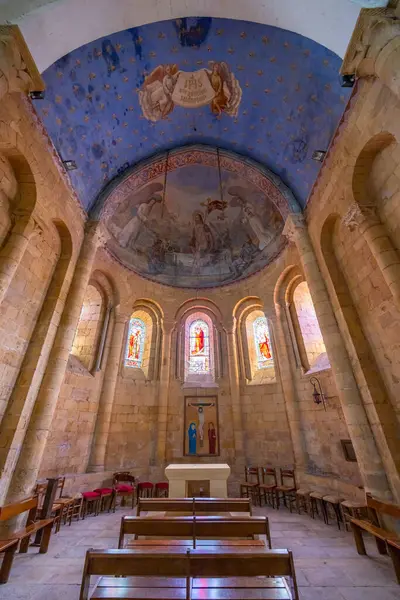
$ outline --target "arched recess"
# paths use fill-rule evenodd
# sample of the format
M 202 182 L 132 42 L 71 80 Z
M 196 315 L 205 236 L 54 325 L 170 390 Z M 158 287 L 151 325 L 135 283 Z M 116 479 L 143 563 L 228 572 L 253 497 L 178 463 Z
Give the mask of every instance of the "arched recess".
M 10 147 L 8 143 L 0 141 L 0 248 L 4 247 L 10 235 L 12 229 L 22 217 L 29 218 L 35 208 L 36 200 L 36 186 L 34 177 L 28 161 L 22 153 L 14 147 Z
M 10 397 L 5 414 L 0 427 L 0 436 L 2 440 L 0 451 L 0 468 L 2 475 L 0 487 L 0 499 L 4 498 L 19 456 L 29 420 L 35 403 L 51 352 L 70 282 L 68 275 L 73 249 L 72 239 L 69 231 L 65 223 L 59 220 L 54 220 L 50 226 L 49 233 L 54 242 L 54 247 L 57 253 L 57 258 L 47 291 L 24 357 L 19 374 Z
M 296 354 L 298 365 L 302 367 L 303 372 L 319 371 L 331 367 L 327 355 L 325 345 L 309 289 L 307 283 L 302 275 L 294 275 L 286 289 L 285 298 L 286 305 L 290 319 L 290 329 L 293 336 L 293 342 L 296 348 Z
M 400 438 L 400 431 L 399 422 L 389 397 L 373 351 L 351 293 L 348 281 L 348 276 L 342 268 L 344 248 L 342 240 L 349 237 L 347 232 L 343 232 L 343 227 L 338 214 L 332 214 L 325 221 L 321 230 L 321 249 L 332 284 L 331 290 L 334 295 L 332 299 L 336 317 L 342 332 L 351 359 L 355 377 L 364 401 L 366 412 L 378 446 L 392 490 L 398 499 L 400 492 L 400 450 L 398 442 Z M 354 247 L 353 240 L 350 248 Z
M 205 299 L 189 300 L 178 309 L 176 316 L 176 345 L 175 376 L 186 387 L 213 387 L 218 385 L 218 380 L 223 376 L 224 366 L 222 355 L 223 335 L 222 321 L 220 311 L 214 303 Z M 198 357 L 199 368 L 197 372 L 195 362 Z
M 123 376 L 133 379 L 152 381 L 159 379 L 160 371 L 161 350 L 162 338 L 162 326 L 163 314 L 158 304 L 148 299 L 139 299 L 134 304 L 127 332 L 123 355 Z
M 247 385 L 260 385 L 276 382 L 275 351 L 271 324 L 264 313 L 262 302 L 258 297 L 249 297 L 241 301 L 235 308 L 234 315 L 237 324 L 236 331 L 240 372 L 241 378 L 246 380 Z
M 96 270 L 92 274 L 85 293 L 80 316 L 73 342 L 71 351 L 71 355 L 77 358 L 87 371 L 93 374 L 103 368 L 103 362 L 105 347 L 112 309 L 116 302 L 114 289 L 108 277 L 100 271 Z

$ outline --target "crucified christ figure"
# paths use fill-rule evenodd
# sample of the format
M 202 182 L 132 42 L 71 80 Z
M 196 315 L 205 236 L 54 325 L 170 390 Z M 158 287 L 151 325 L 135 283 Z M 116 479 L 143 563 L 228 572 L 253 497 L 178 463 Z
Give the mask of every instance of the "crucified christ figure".
M 198 431 L 200 443 L 200 447 L 204 447 L 204 423 L 205 419 L 204 410 L 205 407 L 211 407 L 215 405 L 215 403 L 205 402 L 197 402 L 195 403 L 189 403 L 189 405 L 197 409 L 198 417 Z

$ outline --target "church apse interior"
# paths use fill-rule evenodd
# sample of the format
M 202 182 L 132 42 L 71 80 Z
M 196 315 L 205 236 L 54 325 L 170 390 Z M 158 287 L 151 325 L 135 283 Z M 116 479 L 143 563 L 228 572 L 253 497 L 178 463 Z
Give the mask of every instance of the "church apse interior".
M 37 3 L 24 0 L 19 7 L 4 7 L 0 39 L 0 508 L 31 497 L 38 483 L 65 477 L 64 494 L 69 497 L 112 486 L 115 472 L 128 472 L 140 482 L 165 482 L 167 465 L 228 465 L 227 496 L 240 497 L 246 467 L 294 470 L 297 489 L 310 490 L 364 507 L 366 494 L 398 508 L 400 501 L 400 10 L 399 2 L 333 2 L 322 20 L 313 0 L 307 0 L 297 26 L 279 16 L 245 17 L 239 1 L 232 2 L 232 16 L 226 8 L 196 18 L 193 3 L 172 2 L 170 9 L 138 8 L 136 16 L 111 16 L 105 2 L 82 8 L 82 24 L 98 9 L 98 24 L 73 32 L 73 12 L 80 10 L 75 0 Z M 325 597 L 343 600 L 373 597 L 354 590 Z M 381 600 L 395 599 L 396 583 L 382 584 Z M 344 522 L 337 522 L 355 557 L 359 557 Z M 315 598 L 300 578 L 301 599 Z M 5 592 L 12 583 L 14 569 L 24 569 L 18 553 Z M 338 32 L 345 16 L 348 31 L 334 36 L 322 27 Z M 48 598 L 38 586 L 36 596 L 21 596 L 21 600 Z M 0 513 L 0 541 L 8 530 Z M 68 600 L 79 596 L 63 582 Z M 382 565 L 393 578 L 390 559 Z

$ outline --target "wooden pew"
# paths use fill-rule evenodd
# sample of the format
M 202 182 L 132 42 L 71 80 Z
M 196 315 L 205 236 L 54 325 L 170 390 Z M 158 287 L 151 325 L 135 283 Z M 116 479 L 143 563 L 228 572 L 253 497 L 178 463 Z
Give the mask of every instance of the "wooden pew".
M 207 513 L 232 512 L 247 513 L 252 514 L 252 508 L 250 498 L 154 498 L 150 499 L 144 498 L 138 498 L 137 515 L 140 516 L 141 512 L 185 512 L 193 514 L 197 514 L 201 512 Z
M 6 583 L 8 580 L 14 557 L 14 555 L 18 547 L 19 539 L 15 538 L 16 539 L 12 539 L 4 540 L 0 541 L 0 553 L 4 553 L 4 558 L 3 556 L 0 572 L 0 584 Z
M 46 553 L 48 549 L 54 519 L 52 518 L 35 521 L 38 504 L 38 497 L 32 497 L 13 504 L 6 505 L 0 508 L 0 523 L 16 517 L 25 512 L 29 511 L 25 527 L 12 533 L 12 537 L 20 541 L 19 553 L 26 553 L 29 547 L 30 537 L 38 531 L 43 530 L 43 535 L 39 550 L 40 553 Z
M 119 542 L 118 548 L 124 548 L 124 535 L 134 535 L 136 541 L 139 536 L 149 536 L 157 538 L 153 540 L 145 540 L 150 545 L 157 545 L 161 538 L 166 537 L 174 538 L 171 545 L 176 545 L 177 538 L 189 538 L 193 547 L 199 544 L 199 538 L 209 538 L 220 541 L 220 545 L 225 545 L 223 538 L 250 538 L 254 540 L 256 535 L 265 535 L 270 549 L 272 547 L 268 517 L 232 517 L 210 516 L 166 517 L 159 518 L 155 517 L 134 517 L 126 516 L 121 519 Z M 188 540 L 182 540 L 182 544 L 188 545 Z
M 86 555 L 81 588 L 80 600 L 121 599 L 139 599 L 149 598 L 189 600 L 211 599 L 216 600 L 228 599 L 233 600 L 299 600 L 292 554 L 286 550 L 235 549 L 219 551 L 214 548 L 204 548 L 197 550 L 174 549 L 167 552 L 161 548 L 139 548 L 131 550 L 89 550 Z M 101 577 L 89 595 L 91 576 Z M 291 577 L 291 589 L 285 581 L 285 577 Z
M 400 507 L 394 504 L 382 501 L 374 498 L 369 494 L 367 494 L 367 507 L 370 520 L 350 518 L 350 522 L 354 536 L 356 546 L 357 550 L 360 555 L 366 555 L 366 550 L 363 538 L 363 532 L 370 533 L 375 539 L 379 554 L 387 554 L 390 546 L 390 554 L 392 559 L 398 582 L 400 585 L 400 566 L 397 552 L 400 547 L 400 537 L 395 533 L 387 529 L 384 525 L 382 521 L 381 515 L 385 515 L 396 519 L 400 519 Z

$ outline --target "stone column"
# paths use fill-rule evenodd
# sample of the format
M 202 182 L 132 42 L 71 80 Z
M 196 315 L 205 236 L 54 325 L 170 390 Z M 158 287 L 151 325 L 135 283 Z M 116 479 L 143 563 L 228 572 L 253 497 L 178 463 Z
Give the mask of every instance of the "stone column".
M 90 458 L 88 471 L 93 472 L 100 472 L 105 470 L 105 459 L 116 387 L 118 376 L 123 344 L 126 332 L 126 325 L 129 319 L 129 315 L 121 311 L 120 307 L 114 308 L 114 320 L 112 338 L 104 377 L 103 386 L 101 391 Z
M 285 310 L 277 301 L 275 307 L 276 316 L 268 316 L 272 323 L 276 338 L 276 342 L 275 346 L 278 359 L 279 371 L 285 402 L 286 412 L 292 441 L 295 464 L 296 471 L 304 472 L 306 468 L 308 461 L 301 425 L 301 418 L 296 388 L 293 379 L 293 375 L 289 353 L 290 335 L 287 325 Z
M 163 321 L 163 327 L 162 349 L 159 386 L 158 411 L 157 440 L 156 455 L 155 459 L 156 463 L 155 466 L 160 468 L 164 465 L 166 458 L 167 425 L 168 413 L 168 406 L 169 386 L 171 371 L 171 361 L 172 351 L 171 353 L 172 336 L 174 329 L 174 323 Z
M 400 307 L 400 258 L 398 252 L 387 233 L 385 225 L 381 222 L 375 206 L 369 205 L 360 205 L 357 203 L 353 203 L 341 221 L 352 231 L 356 229 L 362 234 L 381 271 L 398 307 Z
M 234 441 L 236 461 L 245 462 L 245 452 L 243 430 L 243 423 L 240 399 L 240 391 L 236 337 L 236 323 L 232 322 L 226 330 L 228 355 L 228 366 L 230 385 L 232 409 L 234 434 Z
M 391 492 L 381 459 L 352 369 L 348 354 L 340 332 L 328 294 L 314 251 L 303 216 L 299 214 L 291 214 L 287 219 L 283 233 L 296 244 L 325 344 L 336 386 L 349 432 L 355 451 L 360 471 L 366 490 L 376 496 L 387 499 L 391 499 Z
M 28 214 L 21 214 L 18 217 L 6 244 L 0 253 L 0 303 L 1 303 L 12 281 L 18 267 L 23 257 L 31 238 L 35 235 L 40 235 L 42 230 L 38 223 Z
M 42 460 L 61 386 L 63 382 L 68 360 L 80 314 L 84 297 L 91 273 L 96 252 L 101 241 L 99 223 L 89 223 L 84 238 L 69 291 L 44 376 L 30 420 L 21 452 L 6 497 L 7 502 L 17 501 L 30 493 L 35 484 Z M 5 502 L 3 497 L 0 502 Z

